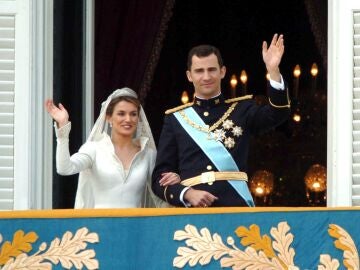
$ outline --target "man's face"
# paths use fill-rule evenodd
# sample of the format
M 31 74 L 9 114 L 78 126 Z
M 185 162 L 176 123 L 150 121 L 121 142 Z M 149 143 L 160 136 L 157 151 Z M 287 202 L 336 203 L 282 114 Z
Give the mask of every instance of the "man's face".
M 195 95 L 200 98 L 207 99 L 211 98 L 217 95 L 221 92 L 221 81 L 224 77 L 226 72 L 226 68 L 224 66 L 220 68 L 217 57 L 214 53 L 210 55 L 205 57 L 200 58 L 194 55 L 192 58 L 191 70 L 186 72 L 189 81 L 193 83 L 195 91 Z

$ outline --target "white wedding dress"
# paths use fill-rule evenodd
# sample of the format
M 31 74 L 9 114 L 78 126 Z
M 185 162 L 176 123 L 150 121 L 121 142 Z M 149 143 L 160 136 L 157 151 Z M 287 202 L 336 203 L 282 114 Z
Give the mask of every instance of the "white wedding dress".
M 152 171 L 155 163 L 156 155 L 156 151 L 147 146 L 149 139 L 145 137 L 140 137 L 136 142 L 140 144 L 141 149 L 135 156 L 132 161 L 128 172 L 125 171 L 120 160 L 115 154 L 113 145 L 109 135 L 103 132 L 103 138 L 97 141 L 88 141 L 80 148 L 78 152 L 70 156 L 69 149 L 69 134 L 71 127 L 71 123 L 68 124 L 58 130 L 55 124 L 55 131 L 57 138 L 56 163 L 58 173 L 62 175 L 70 175 L 78 173 L 82 171 L 86 184 L 86 188 L 78 188 L 76 201 L 78 202 L 75 208 L 134 208 L 144 206 L 144 197 L 147 184 L 150 184 Z

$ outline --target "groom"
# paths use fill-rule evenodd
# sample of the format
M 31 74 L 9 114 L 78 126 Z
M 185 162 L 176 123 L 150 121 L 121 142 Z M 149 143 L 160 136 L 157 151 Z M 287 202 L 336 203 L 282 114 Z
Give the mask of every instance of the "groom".
M 279 67 L 284 51 L 284 43 L 283 36 L 275 34 L 269 46 L 264 40 L 262 47 L 263 59 L 270 77 L 268 86 L 269 104 L 262 106 L 257 105 L 251 96 L 247 96 L 226 100 L 221 91 L 221 80 L 225 77 L 226 69 L 218 49 L 210 45 L 203 45 L 192 48 L 189 53 L 186 74 L 189 81 L 194 84 L 195 94 L 194 102 L 167 110 L 159 143 L 156 164 L 153 172 L 152 187 L 155 194 L 172 205 L 182 207 L 255 206 L 248 188 L 246 171 L 250 136 L 254 134 L 268 130 L 282 123 L 288 118 L 290 111 L 290 104 L 288 92 L 280 72 Z M 172 172 L 179 174 L 180 183 L 172 185 L 167 185 L 169 180 L 167 176 L 162 174 Z

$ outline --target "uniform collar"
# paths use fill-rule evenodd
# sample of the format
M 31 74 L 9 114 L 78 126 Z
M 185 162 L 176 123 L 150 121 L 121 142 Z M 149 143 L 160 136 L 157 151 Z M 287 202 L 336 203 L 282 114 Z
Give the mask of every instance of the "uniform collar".
M 223 104 L 225 100 L 225 99 L 222 93 L 221 92 L 218 96 L 208 99 L 202 99 L 195 96 L 194 100 L 194 104 L 195 106 L 204 107 L 214 107 L 220 104 Z

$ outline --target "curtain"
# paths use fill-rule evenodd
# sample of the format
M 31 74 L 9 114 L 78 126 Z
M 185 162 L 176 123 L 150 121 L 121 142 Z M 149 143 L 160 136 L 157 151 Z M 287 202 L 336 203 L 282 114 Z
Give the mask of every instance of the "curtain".
M 95 7 L 95 85 L 94 108 L 95 116 L 98 114 L 101 102 L 115 89 L 127 86 L 138 92 L 141 100 L 145 100 L 160 53 L 168 22 L 171 17 L 173 7 L 175 0 L 154 0 L 150 1 L 132 0 L 95 0 Z
M 324 70 L 327 70 L 327 0 L 305 0 L 304 2 L 313 34 L 314 34 L 315 40 L 317 46 L 323 61 L 323 66 Z

